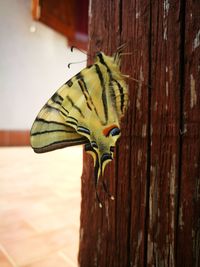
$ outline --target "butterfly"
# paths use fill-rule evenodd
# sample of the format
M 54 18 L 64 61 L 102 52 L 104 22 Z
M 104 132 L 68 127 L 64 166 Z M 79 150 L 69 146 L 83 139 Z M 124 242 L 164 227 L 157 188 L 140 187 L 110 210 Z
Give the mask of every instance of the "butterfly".
M 121 119 L 124 115 L 127 109 L 128 103 L 128 87 L 125 81 L 126 75 L 121 74 L 120 67 L 122 51 L 120 47 L 113 56 L 108 56 L 101 52 L 96 53 L 93 64 L 83 69 L 63 85 L 57 91 L 48 101 L 41 110 L 35 120 L 31 129 L 30 135 L 31 145 L 33 149 L 36 153 L 42 153 L 70 146 L 84 144 L 86 152 L 92 155 L 94 162 L 95 189 L 97 186 L 100 175 L 103 175 L 106 164 L 113 160 L 114 148 L 118 139 L 121 135 L 120 124 Z

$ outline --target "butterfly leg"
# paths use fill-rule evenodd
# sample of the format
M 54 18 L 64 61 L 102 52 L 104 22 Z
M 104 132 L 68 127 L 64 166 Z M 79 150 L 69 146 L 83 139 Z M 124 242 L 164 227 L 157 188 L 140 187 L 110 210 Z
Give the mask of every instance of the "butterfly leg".
M 98 202 L 100 208 L 104 207 L 103 206 L 97 191 L 97 187 L 96 189 L 96 198 Z
M 95 165 L 94 172 L 94 181 L 95 185 L 96 197 L 97 200 L 100 208 L 102 208 L 103 207 L 102 202 L 100 199 L 99 195 L 97 191 L 98 178 L 98 174 L 99 164 L 97 160 Z
M 107 185 L 105 181 L 102 181 L 102 183 L 104 190 L 108 196 L 111 200 L 114 200 L 114 196 L 112 195 L 111 194 L 108 189 Z

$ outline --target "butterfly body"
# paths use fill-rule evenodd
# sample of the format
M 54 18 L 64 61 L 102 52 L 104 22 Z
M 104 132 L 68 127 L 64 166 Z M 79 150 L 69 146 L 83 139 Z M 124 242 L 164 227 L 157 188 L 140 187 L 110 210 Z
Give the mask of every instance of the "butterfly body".
M 58 90 L 49 100 L 46 105 L 42 108 L 33 124 L 31 131 L 31 145 L 36 153 L 42 153 L 64 147 L 81 144 L 85 144 L 85 150 L 93 156 L 95 168 L 95 178 L 96 184 L 99 177 L 102 174 L 107 163 L 113 159 L 113 153 L 116 142 L 120 135 L 120 121 L 126 110 L 128 101 L 128 90 L 124 78 L 119 69 L 120 59 L 120 54 L 116 53 L 114 57 L 110 57 L 101 52 L 96 55 L 94 64 L 85 68 L 73 77 L 62 86 Z

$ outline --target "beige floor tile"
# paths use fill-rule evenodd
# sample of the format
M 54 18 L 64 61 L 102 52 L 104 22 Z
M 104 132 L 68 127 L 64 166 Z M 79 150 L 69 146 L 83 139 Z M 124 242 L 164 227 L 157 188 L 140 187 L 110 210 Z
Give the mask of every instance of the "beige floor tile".
M 67 247 L 63 248 L 62 253 L 72 261 L 73 261 L 73 258 L 77 258 L 78 256 L 78 252 L 75 248 L 75 243 L 73 246 L 73 244 L 69 247 Z
M 25 267 L 58 267 L 56 266 L 63 267 L 76 267 L 75 263 L 74 263 L 69 259 L 65 257 L 60 253 L 56 253 L 50 256 L 46 259 L 39 261 L 36 262 L 28 265 L 23 266 Z
M 38 260 L 48 258 L 48 256 L 60 250 L 64 247 L 69 246 L 69 248 L 73 240 L 73 235 L 70 230 L 68 230 L 62 229 L 64 230 L 60 230 L 39 235 L 14 242 L 11 240 L 2 240 L 2 244 L 6 251 L 8 251 L 13 260 L 20 266 L 27 265 Z
M 48 267 L 77 266 L 77 258 L 79 238 L 80 194 L 82 163 L 82 151 L 80 147 L 69 148 L 39 155 L 35 154 L 28 146 L 23 148 L 0 148 L 0 252 L 0 267 L 10 267 L 9 262 L 12 262 L 14 267 Z M 5 260 L 9 257 L 9 261 Z
M 12 223 L 6 226 L 2 227 L 0 227 L 0 243 L 1 243 L 6 240 L 9 240 L 13 242 L 17 242 L 19 240 L 25 239 L 33 236 L 37 234 L 35 230 L 29 225 L 25 222 L 21 221 L 20 222 Z
M 66 229 L 70 229 L 75 227 L 77 230 L 79 226 L 79 215 L 77 211 L 72 209 L 73 210 L 68 211 L 67 208 L 65 211 L 61 212 L 53 212 L 44 216 L 31 217 L 31 218 L 26 220 L 26 222 L 39 232 L 43 232 L 52 231 L 61 228 L 66 227 Z
M 8 258 L 4 255 L 2 251 L 0 249 L 0 266 L 3 267 L 13 267 L 13 265 L 9 262 Z

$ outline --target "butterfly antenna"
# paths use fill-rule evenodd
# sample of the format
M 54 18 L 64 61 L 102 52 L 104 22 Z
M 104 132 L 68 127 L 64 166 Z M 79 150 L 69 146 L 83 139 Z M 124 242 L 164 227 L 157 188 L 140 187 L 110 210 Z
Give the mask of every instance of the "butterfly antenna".
M 88 58 L 92 58 L 94 57 L 83 50 L 75 46 L 71 46 L 71 52 L 75 51 L 73 50 L 75 49 L 79 50 L 81 52 L 86 55 L 87 55 Z
M 76 64 L 82 63 L 87 61 L 85 60 L 83 60 L 81 61 L 72 62 L 68 64 L 68 68 L 72 67 L 71 66 L 71 65 Z
M 75 51 L 73 50 L 75 49 L 79 50 L 81 52 L 86 55 L 88 55 L 85 51 L 75 46 L 71 46 L 71 52 Z
M 75 51 L 73 50 L 75 49 L 79 50 L 81 52 L 86 55 L 87 55 L 88 58 L 91 58 L 92 56 L 83 50 L 75 46 L 71 46 L 71 52 Z M 72 62 L 68 64 L 68 67 L 69 69 L 72 64 L 82 63 L 87 61 L 87 58 L 86 60 L 74 62 Z

